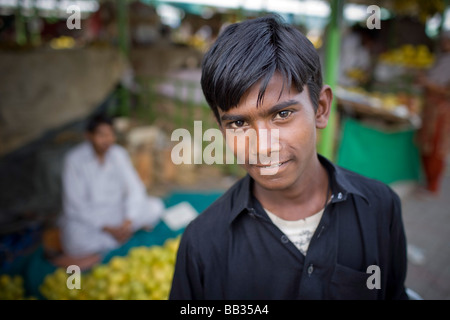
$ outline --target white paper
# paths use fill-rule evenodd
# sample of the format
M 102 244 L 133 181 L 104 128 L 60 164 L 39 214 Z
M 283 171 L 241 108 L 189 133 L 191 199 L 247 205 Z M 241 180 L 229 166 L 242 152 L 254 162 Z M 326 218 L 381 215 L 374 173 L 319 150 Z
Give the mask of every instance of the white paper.
M 163 214 L 162 219 L 166 224 L 169 228 L 175 231 L 180 229 L 184 227 L 198 215 L 198 212 L 192 206 L 189 202 L 182 202 L 178 204 L 171 207 L 167 208 Z

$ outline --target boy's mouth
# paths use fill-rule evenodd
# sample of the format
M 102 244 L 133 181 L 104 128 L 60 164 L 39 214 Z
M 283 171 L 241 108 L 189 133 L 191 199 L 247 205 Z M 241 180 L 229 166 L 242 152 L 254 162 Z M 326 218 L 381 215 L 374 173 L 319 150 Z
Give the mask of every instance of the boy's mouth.
M 260 165 L 252 165 L 260 169 L 267 169 L 278 168 L 280 167 L 289 161 L 291 160 L 285 160 L 287 161 L 276 162 L 278 163 L 273 163 L 266 165 L 258 164 Z

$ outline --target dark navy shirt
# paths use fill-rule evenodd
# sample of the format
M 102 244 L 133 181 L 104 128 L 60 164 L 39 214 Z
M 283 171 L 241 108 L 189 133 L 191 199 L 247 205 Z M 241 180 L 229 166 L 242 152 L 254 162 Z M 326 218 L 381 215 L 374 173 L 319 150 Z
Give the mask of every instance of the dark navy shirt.
M 322 156 L 318 155 L 320 161 L 329 174 L 332 199 L 325 209 L 319 224 L 311 240 L 306 256 L 302 254 L 281 230 L 274 225 L 259 202 L 252 194 L 253 179 L 248 175 L 239 181 L 188 225 L 183 233 L 177 258 L 170 299 L 240 300 L 245 299 L 259 300 L 318 299 L 408 299 L 404 285 L 407 270 L 406 241 L 401 212 L 400 198 L 385 184 L 362 176 L 333 164 Z

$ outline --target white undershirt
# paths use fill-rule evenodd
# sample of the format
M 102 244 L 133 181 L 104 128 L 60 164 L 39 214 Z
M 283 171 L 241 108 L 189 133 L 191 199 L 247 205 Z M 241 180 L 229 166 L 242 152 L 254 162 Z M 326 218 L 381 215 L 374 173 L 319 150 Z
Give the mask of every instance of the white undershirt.
M 323 209 L 315 214 L 304 219 L 290 221 L 282 219 L 266 209 L 265 210 L 269 217 L 272 221 L 289 239 L 300 251 L 302 254 L 306 255 L 309 245 L 311 239 L 320 221 L 324 211 Z

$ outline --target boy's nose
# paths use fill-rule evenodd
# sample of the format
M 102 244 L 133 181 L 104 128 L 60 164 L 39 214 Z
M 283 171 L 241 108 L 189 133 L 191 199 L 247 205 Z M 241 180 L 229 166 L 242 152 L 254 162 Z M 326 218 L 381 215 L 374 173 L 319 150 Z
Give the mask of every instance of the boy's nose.
M 279 135 L 279 129 L 276 129 L 264 127 L 259 127 L 256 131 L 256 141 L 250 141 L 250 153 L 249 151 L 251 157 L 258 157 L 258 162 L 264 164 L 268 164 L 272 161 L 273 163 L 272 154 L 278 154 L 280 150 Z

